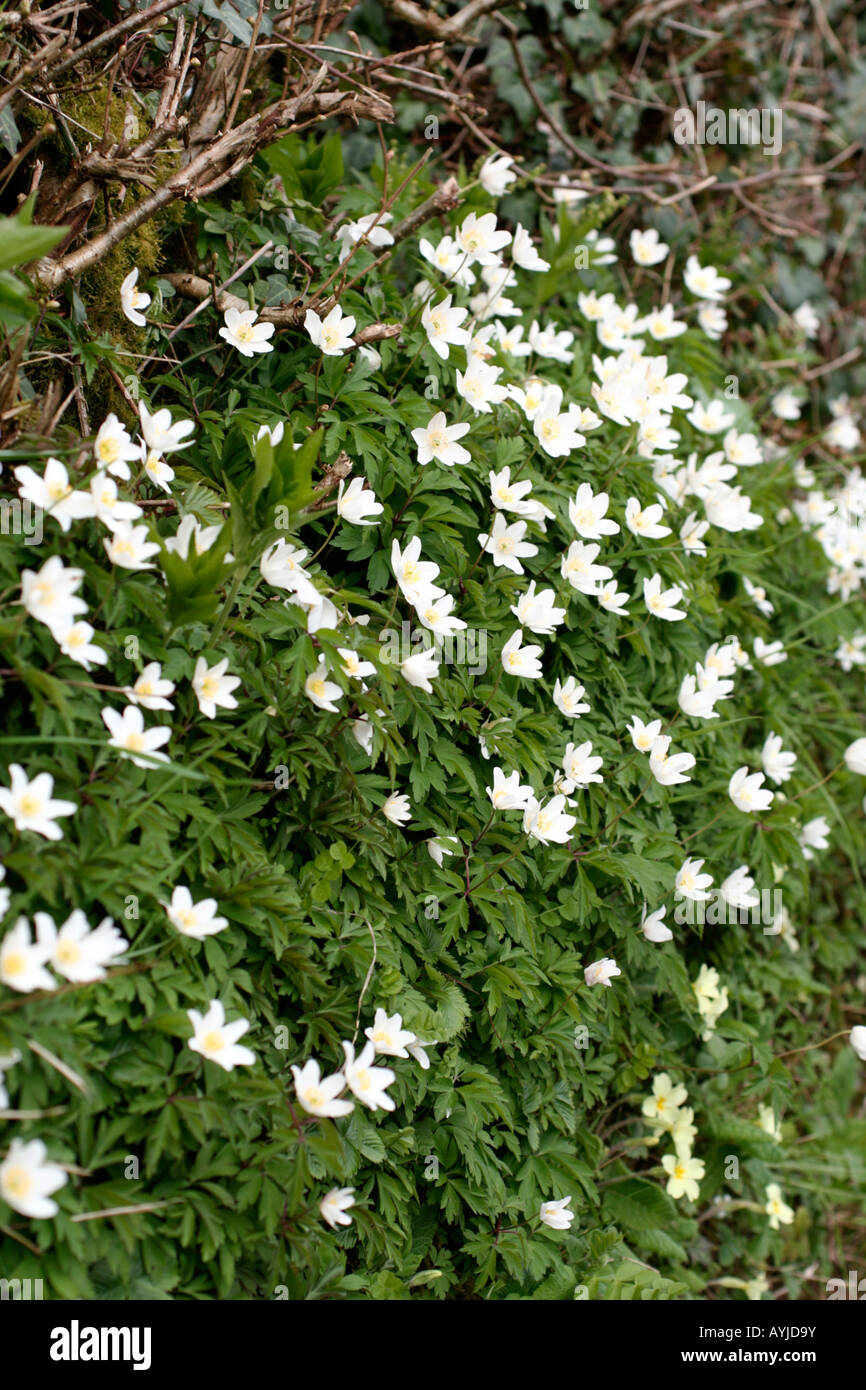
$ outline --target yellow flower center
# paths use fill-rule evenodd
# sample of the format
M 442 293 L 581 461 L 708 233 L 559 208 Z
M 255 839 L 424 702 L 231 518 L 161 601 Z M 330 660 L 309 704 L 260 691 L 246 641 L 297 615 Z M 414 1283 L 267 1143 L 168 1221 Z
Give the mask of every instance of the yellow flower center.
M 33 1186 L 32 1176 L 21 1166 L 16 1166 L 5 1170 L 3 1184 L 8 1193 L 19 1200 L 27 1197 Z
M 3 957 L 3 971 L 6 976 L 11 977 L 22 974 L 26 968 L 26 957 L 22 952 L 14 951 L 9 951 Z
M 203 1040 L 203 1045 L 206 1050 L 214 1052 L 219 1051 L 224 1048 L 226 1044 L 223 1036 L 219 1031 L 211 1030 L 205 1036 Z
M 76 964 L 81 958 L 81 950 L 80 945 L 75 941 L 65 940 L 58 943 L 55 953 L 55 959 L 59 962 L 65 964 Z
M 40 814 L 42 806 L 42 801 L 34 793 L 26 792 L 19 798 L 18 807 L 20 814 L 26 817 L 34 817 Z
M 237 326 L 235 333 L 236 338 L 245 343 L 252 341 L 254 337 L 253 327 L 246 323 L 242 323 Z
M 144 739 L 143 734 L 136 732 L 132 732 L 126 735 L 125 746 L 128 751 L 139 752 L 143 750 L 144 746 Z
M 97 453 L 102 462 L 107 463 L 111 463 L 117 461 L 119 454 L 119 442 L 116 436 L 109 436 L 99 441 L 97 448 Z
M 201 694 L 207 699 L 211 700 L 214 699 L 218 691 L 218 680 L 211 675 L 207 675 L 201 680 L 200 687 Z

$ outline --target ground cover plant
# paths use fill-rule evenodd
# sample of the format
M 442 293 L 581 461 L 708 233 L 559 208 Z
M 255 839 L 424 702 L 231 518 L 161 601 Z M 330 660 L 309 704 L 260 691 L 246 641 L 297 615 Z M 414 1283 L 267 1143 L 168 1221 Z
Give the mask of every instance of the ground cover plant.
M 682 25 L 673 77 L 663 8 L 468 5 L 427 9 L 399 0 L 382 7 L 237 4 L 30 7 L 6 19 L 0 131 L 8 153 L 0 247 L 2 532 L 0 539 L 0 875 L 0 1262 L 6 1279 L 43 1280 L 47 1297 L 97 1299 L 812 1299 L 857 1264 L 866 1194 L 864 895 L 866 483 L 862 473 L 861 271 L 855 265 L 860 135 L 813 116 L 831 97 L 850 113 L 861 69 L 852 28 L 846 56 L 815 16 L 771 101 L 800 123 L 791 139 L 745 149 L 675 141 L 672 110 L 727 89 L 739 11 L 722 16 L 714 45 Z M 623 97 L 602 138 L 595 118 L 621 76 L 659 127 L 648 131 Z

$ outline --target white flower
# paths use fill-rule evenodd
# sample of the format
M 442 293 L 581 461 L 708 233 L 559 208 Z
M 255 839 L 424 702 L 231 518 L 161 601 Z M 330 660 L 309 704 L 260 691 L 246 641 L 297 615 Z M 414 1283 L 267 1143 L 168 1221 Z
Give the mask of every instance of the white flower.
M 264 580 L 276 588 L 284 589 L 291 593 L 300 592 L 306 596 L 304 601 L 319 602 L 319 594 L 310 581 L 308 573 L 303 567 L 303 562 L 308 553 L 306 549 L 297 548 L 280 538 L 276 543 L 265 550 L 260 558 L 260 571 Z
M 383 505 L 378 501 L 372 488 L 365 488 L 363 477 L 354 477 L 346 488 L 344 481 L 340 481 L 338 490 L 337 511 L 342 518 L 352 524 L 359 525 L 377 525 L 376 519 L 384 510 Z
M 505 154 L 493 153 L 486 159 L 479 170 L 478 177 L 482 186 L 490 196 L 498 198 L 505 194 L 510 184 L 515 181 L 517 175 L 511 168 L 513 157 Z
M 186 1010 L 193 1027 L 193 1035 L 188 1044 L 190 1048 L 230 1072 L 235 1066 L 255 1064 L 256 1059 L 255 1053 L 247 1047 L 238 1045 L 238 1039 L 248 1031 L 250 1024 L 248 1020 L 242 1019 L 226 1024 L 224 1005 L 218 1000 L 213 1000 L 204 1016 L 195 1009 Z
M 662 923 L 667 907 L 663 906 L 647 917 L 646 912 L 646 903 L 644 903 L 642 919 L 640 924 L 642 933 L 647 940 L 655 944 L 660 944 L 672 939 L 672 931 Z
M 50 955 L 50 945 L 40 940 L 32 941 L 30 928 L 26 918 L 21 916 L 0 943 L 0 982 L 21 993 L 29 993 L 36 989 L 53 990 L 57 987 L 56 982 L 45 967 Z
M 163 678 L 161 665 L 157 662 L 151 662 L 145 665 L 133 686 L 124 688 L 122 693 L 133 703 L 150 710 L 173 710 L 173 704 L 167 697 L 173 694 L 176 688 L 174 682 Z
M 866 666 L 866 633 L 857 631 L 851 640 L 843 640 L 834 654 L 843 671 L 848 673 L 856 666 Z
M 666 621 L 678 621 L 686 618 L 686 612 L 676 607 L 683 597 L 683 592 L 680 586 L 675 585 L 665 590 L 661 589 L 662 582 L 660 574 L 655 573 L 652 577 L 643 581 L 644 600 L 649 613 Z
M 558 678 L 555 683 L 553 695 L 554 703 L 563 715 L 569 718 L 575 718 L 590 711 L 590 705 L 584 701 L 585 690 L 584 686 L 578 683 L 575 677 L 569 676 L 563 684 Z
M 341 248 L 340 261 L 345 260 L 353 247 L 364 239 L 366 245 L 376 248 L 392 245 L 394 241 L 393 235 L 387 228 L 386 224 L 392 220 L 392 213 L 373 212 L 358 219 L 341 224 L 336 233 Z
M 350 1187 L 331 1189 L 323 1198 L 320 1204 L 320 1211 L 323 1218 L 330 1227 L 343 1226 L 348 1226 L 352 1224 L 352 1218 L 345 1213 L 355 1204 L 354 1193 L 355 1189 Z
M 508 524 L 502 512 L 497 510 L 491 533 L 479 534 L 478 539 L 483 551 L 491 555 L 495 567 L 502 566 L 519 575 L 524 573 L 521 559 L 533 557 L 538 554 L 538 547 L 523 539 L 527 530 L 527 523 L 521 520 Z
M 728 323 L 726 311 L 718 305 L 713 303 L 701 304 L 697 312 L 697 320 L 700 327 L 711 340 L 719 340 L 727 329 Z
M 401 1015 L 397 1013 L 389 1017 L 385 1009 L 377 1008 L 372 1026 L 365 1029 L 365 1035 L 374 1047 L 376 1054 L 405 1058 L 409 1055 L 406 1047 L 416 1041 L 415 1033 L 403 1028 Z
M 720 301 L 731 285 L 731 281 L 723 276 L 712 266 L 701 267 L 696 256 L 692 255 L 688 258 L 683 278 L 686 286 L 694 296 L 705 300 Z
M 586 544 L 582 541 L 573 541 L 561 561 L 561 574 L 576 591 L 588 595 L 599 595 L 601 584 L 613 578 L 613 573 L 608 566 L 594 564 L 600 549 L 599 544 Z
M 760 899 L 758 894 L 753 891 L 755 886 L 754 880 L 747 865 L 741 865 L 725 878 L 719 885 L 719 892 L 724 900 L 732 907 L 738 910 L 748 910 L 759 905 Z
M 119 521 L 109 537 L 104 538 L 103 543 L 110 561 L 120 567 L 131 570 L 149 570 L 155 567 L 149 557 L 159 552 L 160 547 L 158 543 L 148 540 L 148 530 L 146 525 L 133 526 Z
M 72 982 L 88 982 L 105 979 L 106 974 L 105 965 L 125 952 L 129 943 L 115 927 L 111 918 L 105 917 L 96 929 L 91 930 L 86 917 L 80 909 L 75 909 L 59 929 L 49 914 L 40 911 L 35 914 L 36 933 L 39 944 L 48 948 L 50 963 L 57 972 Z
M 674 1154 L 662 1156 L 662 1165 L 669 1178 L 666 1187 L 667 1193 L 676 1200 L 684 1196 L 691 1201 L 697 1201 L 700 1193 L 699 1183 L 705 1174 L 705 1165 L 703 1160 Z
M 642 509 L 638 499 L 632 497 L 627 501 L 626 516 L 626 523 L 628 528 L 634 535 L 651 539 L 658 539 L 671 534 L 671 528 L 660 524 L 664 510 L 661 504 L 654 504 Z
M 537 251 L 532 241 L 529 232 L 518 222 L 514 233 L 511 253 L 514 264 L 527 271 L 538 272 L 547 271 L 550 267 L 550 263 L 544 260 Z
M 237 708 L 238 702 L 231 693 L 241 683 L 240 678 L 225 674 L 228 666 L 228 658 L 224 658 L 212 667 L 208 667 L 206 659 L 200 655 L 197 660 L 191 683 L 197 698 L 200 711 L 208 718 L 215 718 L 217 706 L 229 709 Z
M 387 799 L 382 807 L 382 814 L 392 823 L 400 827 L 408 823 L 411 819 L 411 804 L 408 795 L 394 792 Z
M 58 1165 L 47 1160 L 47 1151 L 43 1142 L 38 1139 L 28 1141 L 12 1138 L 7 1156 L 0 1166 L 0 1195 L 11 1208 L 23 1215 L 35 1219 L 45 1219 L 55 1216 L 60 1209 L 50 1196 L 68 1182 L 67 1173 Z
M 117 485 L 113 479 L 104 472 L 98 472 L 91 478 L 89 490 L 93 505 L 91 515 L 95 516 L 111 530 L 121 523 L 128 523 L 137 519 L 143 515 L 142 509 L 135 503 L 119 499 Z
M 771 1105 L 760 1105 L 758 1113 L 758 1123 L 761 1129 L 778 1143 L 782 1143 L 782 1133 L 781 1126 Z
M 174 888 L 170 903 L 160 901 L 171 923 L 181 934 L 199 940 L 224 930 L 229 924 L 227 919 L 217 915 L 218 905 L 214 898 L 205 898 L 194 904 L 189 888 L 183 885 L 179 885 Z
M 856 1054 L 861 1060 L 866 1061 L 866 1026 L 862 1025 L 857 1025 L 852 1028 L 849 1036 L 849 1040 Z
M 120 287 L 121 308 L 126 318 L 136 326 L 146 326 L 146 318 L 141 311 L 147 308 L 151 302 L 151 296 L 138 290 L 137 285 L 139 273 L 138 267 L 134 267 L 123 280 Z
M 433 686 L 429 683 L 439 675 L 439 664 L 435 652 L 425 650 L 410 656 L 401 663 L 400 670 L 403 677 L 410 685 L 420 688 L 427 693 L 433 694 Z
M 0 886 L 0 919 L 4 918 L 8 911 L 11 899 L 11 895 L 8 887 Z M 6 871 L 4 866 L 0 863 L 0 885 L 2 885 L 6 875 Z
M 274 323 L 257 322 L 258 315 L 256 309 L 239 310 L 231 306 L 224 313 L 224 326 L 219 329 L 219 336 L 236 349 L 244 356 L 250 358 L 257 353 L 266 353 L 273 350 L 274 345 L 268 341 L 274 335 L 275 327 Z M 312 311 L 307 312 L 308 319 Z
M 782 750 L 782 736 L 770 732 L 766 739 L 761 752 L 761 759 L 764 771 L 769 779 L 777 785 L 784 783 L 791 777 L 796 759 L 796 754 Z M 863 746 L 866 747 L 866 739 Z
M 594 494 L 590 485 L 584 482 L 578 488 L 575 498 L 569 502 L 569 518 L 573 527 L 584 540 L 600 540 L 603 536 L 618 533 L 620 529 L 618 524 L 605 516 L 610 498 L 606 492 Z
M 802 410 L 803 400 L 789 388 L 784 388 L 772 396 L 770 403 L 771 410 L 778 418 L 789 421 L 799 420 Z
M 717 433 L 729 427 L 733 424 L 735 417 L 733 413 L 726 411 L 724 401 L 719 399 L 713 399 L 707 406 L 698 401 L 687 416 L 688 421 L 697 429 L 705 433 Z
M 91 639 L 94 635 L 94 628 L 85 621 L 78 621 L 66 627 L 58 627 L 54 634 L 62 652 L 88 670 L 92 664 L 105 665 L 108 659 L 104 650 L 92 644 Z
M 304 687 L 306 696 L 319 708 L 331 713 L 340 713 L 336 701 L 342 698 L 343 692 L 339 685 L 327 679 L 328 667 L 321 657 L 316 669 L 308 676 Z
M 496 266 L 500 259 L 500 252 L 511 240 L 511 233 L 505 230 L 498 230 L 496 215 L 491 212 L 480 216 L 471 212 L 464 220 L 455 237 L 456 243 L 461 252 L 468 256 L 470 263 L 476 263 L 482 266 Z
M 174 471 L 158 453 L 148 449 L 146 444 L 142 442 L 140 456 L 147 477 L 167 494 L 171 493 L 170 485 L 175 476 Z
M 352 1042 L 344 1041 L 342 1045 L 345 1055 L 344 1073 L 347 1086 L 362 1103 L 372 1110 L 381 1109 L 391 1111 L 395 1109 L 395 1102 L 387 1095 L 387 1087 L 393 1083 L 396 1075 L 392 1069 L 372 1066 L 375 1056 L 375 1050 L 373 1042 L 368 1042 L 360 1054 L 356 1057 Z
M 140 454 L 140 446 L 133 442 L 128 432 L 114 413 L 110 413 L 101 426 L 94 442 L 94 451 L 97 467 L 106 470 L 117 477 L 128 480 L 130 476 L 129 461 L 138 459 Z
M 438 635 L 450 636 L 457 632 L 465 629 L 468 624 L 450 613 L 455 601 L 452 595 L 446 595 L 438 599 L 431 599 L 425 603 L 419 603 L 416 607 L 416 613 L 419 620 L 424 627 Z
M 376 666 L 371 662 L 362 660 L 356 651 L 350 648 L 337 648 L 339 654 L 343 661 L 343 671 L 350 678 L 361 680 L 368 676 L 376 675 Z
M 569 793 L 576 788 L 583 790 L 595 783 L 602 783 L 603 779 L 597 770 L 603 766 L 603 759 L 599 756 L 592 756 L 592 741 L 586 741 L 579 745 L 569 742 L 566 747 L 562 762 L 565 778 L 564 790 Z
M 564 795 L 558 794 L 542 806 L 534 796 L 528 800 L 524 810 L 523 829 L 531 838 L 545 845 L 552 843 L 567 843 L 577 819 L 565 812 L 566 799 Z
M 624 606 L 630 597 L 626 591 L 618 591 L 615 579 L 611 581 L 597 592 L 599 605 L 618 616 L 628 616 L 628 611 Z
M 184 438 L 195 431 L 194 420 L 184 419 L 172 424 L 171 413 L 166 407 L 150 414 L 144 402 L 139 402 L 139 409 L 142 435 L 148 448 L 161 455 L 187 448 L 194 440 Z
M 781 641 L 766 644 L 760 637 L 756 637 L 753 648 L 755 657 L 760 663 L 766 666 L 771 666 L 779 664 L 787 660 L 787 654 Z
M 735 806 L 740 810 L 746 813 L 760 812 L 769 809 L 774 799 L 774 794 L 763 787 L 764 773 L 749 773 L 748 766 L 743 766 L 734 773 L 729 782 L 729 794 Z
M 612 978 L 621 974 L 613 958 L 604 957 L 585 968 L 584 972 L 586 985 L 591 986 L 598 984 L 609 987 Z
M 201 527 L 192 515 L 186 515 L 179 524 L 175 536 L 163 538 L 164 549 L 170 553 L 177 553 L 182 560 L 189 559 L 190 542 L 192 542 L 195 555 L 199 556 L 207 552 L 217 540 L 222 530 L 220 525 Z M 285 545 L 284 541 L 280 539 L 272 549 Z M 226 561 L 230 561 L 231 555 L 226 555 Z
M 494 767 L 493 772 L 493 786 L 485 789 L 494 807 L 500 810 L 517 809 L 523 811 L 534 797 L 533 787 L 520 783 L 519 773 L 515 771 L 506 775 L 501 767 Z
M 455 284 L 463 288 L 471 287 L 476 281 L 475 273 L 470 267 L 468 257 L 458 246 L 450 234 L 442 237 L 435 247 L 424 237 L 419 242 L 419 249 L 423 257 L 428 261 L 448 280 L 453 280 Z M 416 298 L 425 301 L 429 300 L 435 292 L 433 285 L 426 281 L 421 281 L 412 292 Z
M 3 1073 L 21 1060 L 21 1054 L 17 1049 L 13 1049 L 9 1054 L 0 1054 L 0 1110 L 6 1109 L 9 1104 L 9 1096 L 3 1081 Z
M 562 203 L 568 206 L 573 206 L 589 197 L 589 192 L 569 184 L 567 175 L 562 172 L 556 186 L 552 189 L 554 201 L 558 204 Z
M 829 825 L 825 817 L 821 816 L 808 821 L 802 828 L 798 840 L 805 859 L 810 860 L 814 858 L 814 851 L 827 849 L 829 845 Z
M 794 1210 L 784 1202 L 780 1186 L 774 1182 L 767 1185 L 765 1194 L 767 1199 L 764 1210 L 770 1219 L 769 1224 L 771 1230 L 778 1230 L 781 1224 L 791 1224 L 794 1219 Z
M 349 348 L 356 344 L 351 336 L 356 326 L 356 319 L 352 316 L 343 317 L 343 312 L 340 305 L 336 303 L 323 320 L 315 310 L 307 309 L 305 316 L 304 326 L 314 346 L 318 346 L 324 356 L 340 356 Z
M 0 785 L 0 809 L 14 821 L 17 831 L 29 830 L 55 841 L 63 838 L 63 830 L 55 823 L 58 818 L 76 813 L 77 807 L 72 801 L 53 799 L 54 777 L 47 773 L 40 773 L 31 781 L 21 766 L 15 763 L 9 765 L 10 788 Z
M 794 321 L 802 330 L 808 339 L 814 339 L 818 334 L 820 327 L 820 318 L 808 300 L 802 303 L 794 312 L 792 316 Z
M 670 248 L 666 243 L 660 241 L 658 233 L 653 227 L 646 230 L 632 229 L 629 243 L 632 256 L 636 264 L 644 266 L 653 266 L 665 259 Z
M 351 723 L 351 732 L 357 743 L 364 751 L 368 757 L 372 758 L 374 733 L 374 728 L 368 717 L 363 715 Z
M 354 1102 L 337 1098 L 347 1085 L 342 1071 L 323 1078 L 319 1064 L 315 1059 L 309 1059 L 301 1068 L 293 1064 L 291 1068 L 298 1102 L 307 1113 L 330 1118 L 338 1118 L 351 1112 L 354 1108 Z
M 557 626 L 565 620 L 566 609 L 554 607 L 556 594 L 552 588 L 545 589 L 536 594 L 536 581 L 533 580 L 526 591 L 510 609 L 521 627 L 527 627 L 537 635 L 553 635 Z
M 466 329 L 460 327 L 468 313 L 468 309 L 452 307 L 452 295 L 450 294 L 437 305 L 433 306 L 428 302 L 424 307 L 421 320 L 431 346 L 440 358 L 448 360 L 450 346 L 465 346 L 469 341 L 470 335 Z
M 700 873 L 705 860 L 687 858 L 677 873 L 675 881 L 675 888 L 678 896 L 697 902 L 707 901 L 711 895 L 706 890 L 712 886 L 712 875 Z
M 650 753 L 650 769 L 659 784 L 665 786 L 682 784 L 691 780 L 686 774 L 695 764 L 696 760 L 693 755 L 686 753 L 669 755 L 668 751 L 671 741 L 670 736 L 665 735 L 655 738 Z
M 433 562 L 420 560 L 421 546 L 420 538 L 415 536 L 406 546 L 402 553 L 397 539 L 392 540 L 391 559 L 391 566 L 396 580 L 406 600 L 414 606 L 426 605 L 432 600 L 446 596 L 445 592 L 433 583 L 439 573 L 439 566 Z
M 475 413 L 490 413 L 494 404 L 502 403 L 508 396 L 507 387 L 498 384 L 498 379 L 502 372 L 502 368 L 486 363 L 481 359 L 473 356 L 468 359 L 466 372 L 456 371 L 456 379 L 458 392 L 471 406 Z
M 633 745 L 638 752 L 651 753 L 654 744 L 661 734 L 662 724 L 660 718 L 646 724 L 637 716 L 633 716 L 631 724 L 626 726 L 631 737 Z
M 517 629 L 504 644 L 501 655 L 502 664 L 506 674 L 533 679 L 540 678 L 543 673 L 539 657 L 543 648 L 536 645 L 522 646 L 523 634 L 522 629 Z
M 652 1093 L 643 1100 L 642 1107 L 642 1115 L 654 1124 L 658 1124 L 664 1129 L 671 1129 L 680 1108 L 687 1097 L 686 1087 L 682 1085 L 675 1085 L 667 1071 L 655 1075 L 653 1079 Z
M 656 341 L 665 341 L 680 336 L 688 327 L 687 322 L 675 319 L 673 305 L 669 303 L 662 307 L 652 309 L 645 317 L 643 321 L 643 330 L 649 333 L 650 337 Z
M 448 467 L 469 462 L 471 458 L 470 452 L 456 442 L 466 434 L 471 428 L 468 423 L 459 423 L 451 426 L 447 425 L 445 413 L 439 410 L 429 421 L 425 427 L 414 429 L 411 433 L 418 450 L 418 463 L 423 466 L 434 460 Z
M 80 614 L 87 611 L 87 603 L 75 595 L 84 577 L 83 569 L 64 567 L 62 560 L 56 555 L 46 560 L 38 572 L 25 569 L 21 573 L 22 601 L 25 608 L 30 615 L 46 625 L 52 632 L 64 628 Z
M 158 762 L 169 762 L 168 755 L 156 751 L 169 740 L 172 732 L 170 728 L 162 726 L 145 729 L 141 711 L 136 705 L 127 705 L 121 715 L 111 708 L 102 709 L 101 715 L 111 735 L 109 745 L 119 750 L 138 767 L 150 769 Z
M 28 466 L 18 466 L 13 471 L 20 485 L 18 489 L 20 497 L 45 511 L 57 521 L 64 532 L 68 531 L 72 521 L 93 516 L 95 509 L 91 492 L 74 490 L 65 465 L 55 458 L 49 458 L 46 463 L 44 474 L 40 476 Z
M 539 1217 L 542 1223 L 555 1230 L 569 1230 L 576 1214 L 567 1209 L 572 1199 L 570 1195 L 561 1199 L 542 1202 L 539 1211 Z
M 847 747 L 844 754 L 844 760 L 848 769 L 855 774 L 866 775 L 866 737 L 861 737 Z
M 585 437 L 578 429 L 581 422 L 579 409 L 571 405 L 564 413 L 560 411 L 563 397 L 562 388 L 554 385 L 547 388 L 533 419 L 533 432 L 545 452 L 552 457 L 567 457 L 574 449 L 585 445 Z
M 451 844 L 458 845 L 460 840 L 455 836 L 441 835 L 429 838 L 426 843 L 428 852 L 438 867 L 442 867 L 445 857 L 453 857 L 455 851 L 449 847 Z

